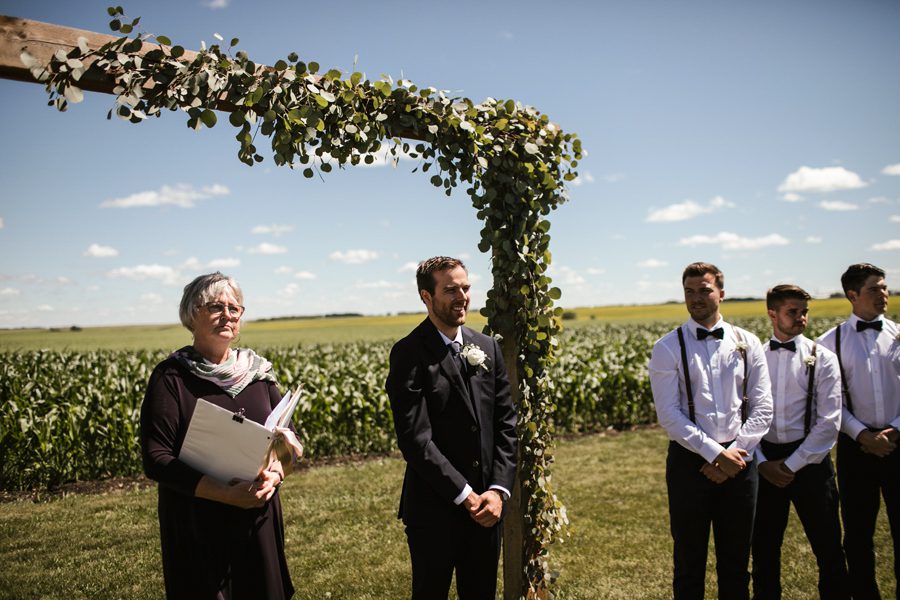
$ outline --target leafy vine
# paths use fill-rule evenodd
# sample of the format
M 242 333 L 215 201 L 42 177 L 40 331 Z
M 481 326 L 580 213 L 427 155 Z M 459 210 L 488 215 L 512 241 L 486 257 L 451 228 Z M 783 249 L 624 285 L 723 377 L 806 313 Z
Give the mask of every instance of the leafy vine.
M 478 105 L 466 98 L 454 98 L 432 87 L 421 88 L 407 80 L 392 81 L 388 76 L 372 82 L 356 71 L 347 76 L 334 68 L 322 74 L 318 63 L 301 61 L 295 53 L 269 67 L 257 65 L 242 51 L 233 52 L 240 40 L 218 43 L 191 54 L 162 35 L 134 33 L 141 19 L 127 21 L 122 7 L 110 7 L 110 28 L 125 35 L 92 50 L 83 37 L 69 53 L 59 51 L 46 66 L 25 53 L 21 59 L 48 91 L 51 105 L 62 111 L 83 98 L 78 82 L 89 70 L 115 81 L 116 106 L 108 113 L 136 124 L 167 111 L 184 110 L 189 128 L 215 127 L 218 109 L 229 112 L 229 123 L 237 129 L 238 159 L 251 166 L 264 158 L 255 144 L 259 137 L 269 138 L 274 163 L 302 170 L 305 178 L 332 171 L 333 167 L 372 162 L 385 143 L 395 162 L 401 152 L 422 161 L 414 170 L 431 171 L 430 182 L 449 196 L 462 182 L 483 225 L 479 250 L 492 253 L 493 286 L 482 311 L 488 320 L 488 329 L 516 348 L 520 452 L 519 479 L 522 500 L 524 584 L 520 594 L 527 597 L 545 597 L 553 580 L 548 560 L 549 546 L 566 531 L 569 519 L 551 484 L 553 402 L 547 368 L 554 362 L 561 309 L 552 305 L 561 296 L 546 273 L 551 261 L 548 213 L 566 200 L 565 182 L 574 180 L 582 144 L 574 134 L 564 133 L 539 111 L 511 100 L 487 99 Z

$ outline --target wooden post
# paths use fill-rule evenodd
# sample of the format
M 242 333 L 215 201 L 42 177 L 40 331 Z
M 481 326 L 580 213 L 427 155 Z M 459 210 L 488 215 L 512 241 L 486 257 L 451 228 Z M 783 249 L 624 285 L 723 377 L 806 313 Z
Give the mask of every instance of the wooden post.
M 522 497 L 521 476 L 521 446 L 518 451 L 516 479 L 507 504 L 503 524 L 503 600 L 519 600 L 524 590 L 524 509 L 525 501 Z M 521 401 L 521 392 L 519 388 L 517 363 L 518 359 L 515 331 L 502 331 L 503 340 L 502 349 L 509 380 L 512 401 L 514 406 L 518 407 Z

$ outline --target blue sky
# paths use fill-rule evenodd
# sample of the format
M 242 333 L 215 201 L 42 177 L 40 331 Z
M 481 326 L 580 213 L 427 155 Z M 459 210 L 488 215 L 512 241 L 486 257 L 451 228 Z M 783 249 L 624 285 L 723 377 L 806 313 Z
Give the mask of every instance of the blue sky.
M 760 296 L 774 283 L 795 282 L 818 296 L 838 291 L 840 274 L 851 262 L 870 261 L 887 269 L 894 288 L 900 269 L 900 2 L 770 1 L 469 2 L 267 2 L 186 0 L 126 3 L 126 14 L 142 17 L 141 27 L 189 48 L 235 36 L 254 61 L 271 64 L 295 50 L 303 60 L 377 79 L 382 73 L 471 98 L 511 98 L 538 108 L 564 129 L 579 134 L 588 152 L 567 203 L 551 215 L 554 282 L 563 289 L 562 306 L 657 302 L 680 298 L 680 270 L 691 260 L 711 260 L 725 271 L 727 296 Z M 458 255 L 468 261 L 479 306 L 490 283 L 489 259 L 477 250 L 480 225 L 463 192 L 448 199 L 406 160 L 397 167 L 349 168 L 312 181 L 267 159 L 251 169 L 238 162 L 233 130 L 223 118 L 213 130 L 190 131 L 181 112 L 136 125 L 105 118 L 113 97 L 93 94 L 61 115 L 46 105 L 46 93 L 37 85 L 0 80 L 0 118 L 5 150 L 0 166 L 0 327 L 86 325 L 176 322 L 181 289 L 193 276 L 218 268 L 236 277 L 244 289 L 248 318 L 352 311 L 373 314 L 419 310 L 411 264 L 434 254 Z M 106 2 L 0 1 L 0 13 L 107 32 Z

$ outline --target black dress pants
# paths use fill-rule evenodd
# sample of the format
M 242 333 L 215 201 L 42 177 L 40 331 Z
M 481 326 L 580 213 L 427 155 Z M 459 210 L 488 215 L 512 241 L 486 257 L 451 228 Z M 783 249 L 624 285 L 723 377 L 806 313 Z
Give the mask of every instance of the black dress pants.
M 874 533 L 882 495 L 884 499 L 894 548 L 894 562 L 895 586 L 900 582 L 900 543 L 900 450 L 896 450 L 883 459 L 862 451 L 859 443 L 842 433 L 838 440 L 837 462 L 838 480 L 841 497 L 841 512 L 844 528 L 844 549 L 846 554 L 853 597 L 858 600 L 881 599 L 875 576 Z
M 824 600 L 846 600 L 850 599 L 844 554 L 841 544 L 841 531 L 839 517 L 839 499 L 831 456 L 827 455 L 821 463 L 807 465 L 797 472 L 793 481 L 786 488 L 779 488 L 760 476 L 752 547 L 753 565 L 752 575 L 755 600 L 776 600 L 781 598 L 781 548 L 792 502 L 803 527 L 817 561 L 819 575 L 818 580 L 819 597 Z M 787 458 L 799 447 L 803 440 L 787 444 L 762 443 L 762 449 L 768 459 L 775 460 Z
M 756 464 L 752 462 L 735 477 L 721 484 L 712 483 L 699 471 L 706 462 L 702 457 L 674 442 L 670 442 L 667 460 L 666 476 L 668 492 L 671 530 L 674 543 L 674 570 L 673 587 L 675 600 L 703 599 L 710 524 L 714 534 L 719 598 L 730 600 L 743 600 L 749 598 L 749 575 L 748 571 L 758 480 Z
M 489 528 L 480 526 L 460 508 L 460 513 L 446 522 L 424 526 L 405 526 L 412 565 L 412 600 L 447 600 L 452 576 L 456 570 L 456 589 L 460 600 L 495 600 L 497 573 L 500 552 L 502 521 Z

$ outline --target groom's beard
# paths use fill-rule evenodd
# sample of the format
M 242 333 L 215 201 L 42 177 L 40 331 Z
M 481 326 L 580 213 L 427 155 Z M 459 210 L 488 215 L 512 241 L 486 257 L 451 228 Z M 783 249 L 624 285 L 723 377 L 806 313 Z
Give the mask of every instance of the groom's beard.
M 440 305 L 433 305 L 434 314 L 436 318 L 449 327 L 457 327 L 465 324 L 468 307 L 468 302 L 460 309 L 455 309 L 454 304 Z

